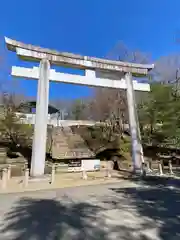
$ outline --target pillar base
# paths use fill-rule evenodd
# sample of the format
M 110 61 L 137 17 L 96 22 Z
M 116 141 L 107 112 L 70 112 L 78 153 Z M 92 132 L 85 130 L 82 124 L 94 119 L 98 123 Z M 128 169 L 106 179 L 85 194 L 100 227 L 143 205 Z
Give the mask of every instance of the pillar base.
M 34 176 L 36 177 L 30 176 L 29 181 L 30 182 L 38 182 L 45 181 L 49 181 L 50 177 L 46 175 L 41 175 L 43 176 Z
M 132 173 L 133 173 L 133 175 L 138 177 L 139 175 L 139 177 L 143 175 L 143 172 L 141 168 L 136 168 L 138 169 L 134 169 Z

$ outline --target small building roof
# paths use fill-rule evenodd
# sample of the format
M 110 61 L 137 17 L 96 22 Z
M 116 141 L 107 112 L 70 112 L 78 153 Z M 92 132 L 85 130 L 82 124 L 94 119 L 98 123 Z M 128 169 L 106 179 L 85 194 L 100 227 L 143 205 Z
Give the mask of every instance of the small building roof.
M 20 104 L 19 109 L 19 110 L 23 111 L 21 112 L 28 110 L 26 111 L 31 112 L 32 108 L 36 108 L 36 101 L 27 101 L 29 102 L 22 103 Z M 55 107 L 51 105 L 48 105 L 48 113 L 50 114 L 54 114 L 58 112 L 60 112 L 58 111 L 60 110 Z

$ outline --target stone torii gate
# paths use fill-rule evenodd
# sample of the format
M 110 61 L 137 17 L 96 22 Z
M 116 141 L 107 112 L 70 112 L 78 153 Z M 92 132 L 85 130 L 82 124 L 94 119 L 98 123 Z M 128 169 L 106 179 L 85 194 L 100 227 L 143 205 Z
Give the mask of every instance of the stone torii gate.
M 46 147 L 47 122 L 49 95 L 49 80 L 52 81 L 83 85 L 121 89 L 126 89 L 127 95 L 130 131 L 132 142 L 132 159 L 135 172 L 141 170 L 142 155 L 143 153 L 139 137 L 134 95 L 134 90 L 143 91 L 150 91 L 150 87 L 149 84 L 136 82 L 132 80 L 132 75 L 138 76 L 147 75 L 148 71 L 152 69 L 155 65 L 147 65 L 115 61 L 92 57 L 84 56 L 68 53 L 64 53 L 27 44 L 22 43 L 5 37 L 5 41 L 8 49 L 15 52 L 21 60 L 41 62 L 39 68 L 27 68 L 12 66 L 12 76 L 33 79 L 39 79 L 38 83 L 38 87 L 36 109 L 36 116 L 34 133 L 32 150 L 31 169 L 31 176 L 36 177 L 44 175 Z M 50 68 L 50 64 L 80 69 L 82 69 L 86 72 L 84 76 L 57 72 Z M 97 71 L 100 73 L 97 77 Z

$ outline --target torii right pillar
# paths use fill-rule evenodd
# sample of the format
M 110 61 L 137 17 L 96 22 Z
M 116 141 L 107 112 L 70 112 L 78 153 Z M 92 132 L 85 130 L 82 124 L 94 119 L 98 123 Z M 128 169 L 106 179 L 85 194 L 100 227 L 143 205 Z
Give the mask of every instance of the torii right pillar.
M 126 89 L 127 95 L 128 110 L 129 120 L 129 124 L 131 137 L 132 153 L 133 171 L 136 175 L 137 174 L 141 173 L 142 170 L 143 156 L 142 146 L 140 141 L 138 132 L 139 128 L 138 119 L 137 119 L 135 99 L 133 85 L 132 78 L 132 74 L 130 73 L 126 73 L 125 76 L 125 78 L 127 86 L 127 91 Z

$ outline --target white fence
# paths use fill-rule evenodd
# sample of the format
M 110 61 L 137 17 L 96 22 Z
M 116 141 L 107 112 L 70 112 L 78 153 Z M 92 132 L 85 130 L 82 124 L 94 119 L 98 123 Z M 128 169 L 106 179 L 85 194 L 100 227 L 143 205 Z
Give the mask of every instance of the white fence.
M 56 126 L 72 126 L 81 125 L 92 126 L 96 124 L 96 122 L 95 121 L 79 120 L 60 120 L 49 114 L 48 113 L 48 118 L 47 122 L 49 125 Z M 21 122 L 25 124 L 35 124 L 35 114 L 29 113 L 28 114 L 16 113 L 16 115 L 20 117 Z

